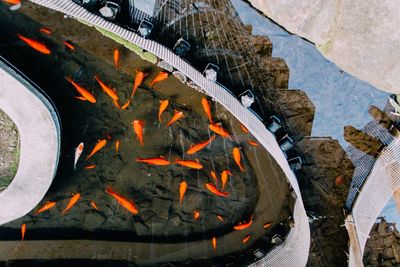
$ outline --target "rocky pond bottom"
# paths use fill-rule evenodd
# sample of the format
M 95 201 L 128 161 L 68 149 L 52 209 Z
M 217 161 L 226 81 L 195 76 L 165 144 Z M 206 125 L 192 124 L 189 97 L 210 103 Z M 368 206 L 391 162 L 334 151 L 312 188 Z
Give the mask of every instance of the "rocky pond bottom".
M 224 243 L 228 248 L 231 243 L 244 249 L 262 238 L 278 233 L 284 237 L 289 230 L 288 219 L 293 209 L 293 202 L 285 177 L 274 160 L 260 145 L 252 146 L 247 141 L 256 139 L 241 129 L 240 124 L 231 114 L 218 104 L 210 100 L 213 119 L 230 132 L 231 139 L 219 136 L 209 129 L 209 121 L 202 108 L 202 95 L 180 82 L 172 76 L 150 88 L 149 84 L 161 70 L 90 28 L 71 19 L 63 19 L 62 15 L 27 3 L 17 14 L 0 5 L 0 44 L 0 54 L 25 73 L 44 90 L 54 102 L 60 114 L 62 126 L 62 150 L 57 174 L 50 189 L 39 206 L 24 217 L 0 227 L 0 240 L 20 240 L 20 225 L 27 224 L 25 240 L 71 240 L 75 239 L 147 242 L 158 243 L 178 243 L 224 237 Z M 136 69 L 149 73 L 126 109 L 119 109 L 111 98 L 103 91 L 93 76 L 97 75 L 107 85 L 116 89 L 120 105 L 129 102 Z M 137 158 L 148 158 L 161 156 L 173 163 L 178 160 L 196 160 L 204 166 L 198 170 L 177 165 L 157 166 L 137 162 Z M 18 38 L 18 34 L 41 40 L 51 49 L 51 55 L 44 55 L 30 48 Z M 114 198 L 105 192 L 108 187 L 134 202 L 139 213 L 134 215 L 121 206 Z M 92 93 L 97 101 L 93 103 L 77 99 L 78 93 L 64 77 L 69 77 Z M 186 153 L 190 146 L 208 139 L 215 135 L 215 139 L 205 148 L 191 156 Z M 144 146 L 138 141 L 132 123 L 136 119 L 144 122 Z M 235 147 L 240 149 L 244 172 L 240 171 L 231 153 Z M 205 183 L 210 183 L 229 195 L 225 197 L 215 195 L 205 188 Z M 81 142 L 85 143 L 83 153 L 74 170 L 74 159 L 75 149 Z M 117 69 L 111 64 L 115 47 L 120 50 L 121 66 Z M 66 214 L 62 214 L 72 196 L 78 193 L 82 196 Z M 105 140 L 106 144 L 101 150 L 86 160 L 98 140 Z M 226 187 L 222 190 L 220 175 L 223 170 L 231 171 Z M 169 100 L 169 106 L 162 115 L 162 121 L 158 120 L 159 107 L 162 100 Z M 174 110 L 183 111 L 183 117 L 166 128 L 167 122 L 174 116 Z M 57 202 L 54 207 L 37 215 L 37 210 L 48 202 Z M 252 220 L 252 225 L 247 229 L 238 232 L 233 227 Z M 182 181 L 186 182 L 188 187 L 181 203 L 179 189 Z M 56 30 L 50 36 L 38 30 L 45 26 Z M 73 39 L 74 50 L 67 48 L 62 41 Z M 211 170 L 217 174 L 218 182 L 212 177 Z M 249 243 L 242 242 L 246 236 L 251 236 Z M 271 223 L 270 227 L 264 228 L 265 223 Z M 194 219 L 195 210 L 200 216 Z M 95 49 L 89 49 L 96 42 Z

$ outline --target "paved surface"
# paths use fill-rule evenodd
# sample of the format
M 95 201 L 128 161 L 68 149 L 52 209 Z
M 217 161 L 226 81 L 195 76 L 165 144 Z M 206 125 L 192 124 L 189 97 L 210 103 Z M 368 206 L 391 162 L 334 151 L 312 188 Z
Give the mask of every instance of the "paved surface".
M 31 210 L 41 201 L 51 184 L 55 174 L 58 162 L 60 139 L 60 128 L 57 115 L 49 102 L 32 85 L 28 83 L 18 74 L 6 66 L 4 63 L 0 62 L 0 108 L 15 122 L 20 134 L 20 160 L 18 169 L 15 178 L 11 183 L 4 191 L 0 192 L 0 225 L 16 219 L 23 216 Z

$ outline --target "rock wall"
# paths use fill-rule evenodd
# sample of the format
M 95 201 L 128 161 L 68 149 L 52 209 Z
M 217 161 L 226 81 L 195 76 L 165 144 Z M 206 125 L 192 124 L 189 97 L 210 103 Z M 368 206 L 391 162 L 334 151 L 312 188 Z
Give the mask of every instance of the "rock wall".
M 279 97 L 281 106 L 286 119 L 286 121 L 290 128 L 291 132 L 294 136 L 310 136 L 311 134 L 315 111 L 315 107 L 304 91 L 298 90 L 279 90 Z M 279 77 L 279 75 L 276 76 Z
M 364 255 L 364 266 L 399 266 L 400 262 L 400 234 L 396 228 L 396 224 L 386 222 L 382 217 L 380 222 L 374 224 L 370 233 L 370 238 L 367 243 Z
M 400 78 L 397 74 L 400 70 L 400 55 L 396 46 L 400 40 L 400 33 L 397 28 L 400 22 L 400 6 L 396 0 L 377 1 L 369 0 L 342 1 L 338 0 L 320 0 L 316 1 L 304 0 L 248 0 L 252 5 L 292 33 L 297 34 L 313 42 L 324 56 L 346 71 L 384 91 L 396 93 L 400 92 L 399 86 Z
M 320 138 L 306 137 L 298 143 L 299 148 L 303 151 L 306 161 L 303 168 L 304 174 L 314 185 L 316 188 L 330 205 L 335 206 L 339 211 L 343 206 L 343 204 L 347 196 L 354 169 L 354 166 L 342 148 L 337 140 L 326 138 Z M 312 158 L 312 165 L 307 160 L 308 158 Z
M 348 248 L 348 236 L 344 228 L 339 226 L 343 224 L 344 216 L 342 210 L 343 204 L 347 196 L 349 187 L 353 173 L 354 167 L 337 140 L 329 138 L 305 137 L 297 143 L 299 148 L 303 153 L 303 168 L 299 171 L 298 176 L 306 209 L 313 212 L 317 218 L 313 219 L 311 224 L 312 234 L 311 238 L 312 242 L 308 264 L 308 266 L 346 266 L 347 255 L 345 253 Z

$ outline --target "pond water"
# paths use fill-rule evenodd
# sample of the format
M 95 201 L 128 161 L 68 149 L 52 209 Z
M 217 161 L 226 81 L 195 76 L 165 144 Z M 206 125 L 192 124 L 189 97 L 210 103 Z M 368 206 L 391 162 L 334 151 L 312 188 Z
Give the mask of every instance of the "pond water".
M 266 250 L 271 248 L 270 236 L 276 233 L 285 236 L 289 230 L 288 220 L 294 207 L 287 183 L 276 163 L 263 148 L 250 146 L 247 141 L 255 138 L 243 132 L 237 120 L 217 103 L 211 103 L 214 119 L 231 133 L 232 140 L 217 136 L 209 146 L 194 155 L 189 155 L 185 152 L 192 145 L 208 139 L 215 134 L 209 130 L 209 122 L 202 109 L 201 101 L 202 95 L 172 77 L 150 88 L 149 84 L 161 70 L 155 66 L 142 60 L 138 56 L 85 25 L 27 2 L 18 13 L 13 13 L 1 5 L 0 10 L 0 54 L 25 73 L 46 92 L 54 102 L 60 114 L 62 126 L 62 149 L 59 167 L 52 186 L 40 205 L 26 216 L 0 227 L 0 240 L 20 240 L 20 225 L 25 223 L 28 229 L 26 239 L 33 240 L 88 239 L 133 242 L 156 244 L 161 243 L 181 243 L 196 247 L 198 241 L 206 240 L 207 246 L 200 247 L 207 259 L 234 253 L 246 253 L 250 247 L 262 243 Z M 140 86 L 127 110 L 118 109 L 109 96 L 103 92 L 94 78 L 95 74 L 108 85 L 116 89 L 120 105 L 129 101 L 136 69 L 150 74 Z M 166 166 L 154 166 L 136 162 L 138 158 L 161 157 L 173 162 L 179 159 L 198 160 L 204 167 L 198 171 L 173 164 Z M 228 197 L 216 196 L 205 189 L 205 184 L 215 182 L 210 173 L 214 170 L 219 177 L 222 170 L 229 170 L 232 174 L 224 191 L 228 192 Z M 109 186 L 124 197 L 134 201 L 138 214 L 132 215 L 105 192 Z M 44 55 L 32 49 L 16 37 L 19 33 L 46 43 L 52 55 Z M 94 104 L 77 99 L 77 91 L 64 77 L 69 77 L 92 93 L 98 101 Z M 139 144 L 132 125 L 133 120 L 144 120 L 144 147 Z M 241 172 L 233 159 L 232 153 L 233 147 L 240 147 L 245 172 Z M 61 212 L 67 205 L 72 195 L 78 193 L 82 196 L 75 206 L 62 217 Z M 226 248 L 216 255 L 212 254 L 211 237 L 217 237 Z M 84 150 L 75 171 L 73 167 L 75 149 L 80 142 L 84 142 Z M 84 160 L 99 140 L 106 140 L 106 146 L 89 159 Z M 249 220 L 253 220 L 252 228 L 247 231 L 234 231 L 233 226 Z M 185 116 L 170 127 L 165 125 L 173 116 L 174 110 L 181 110 Z M 112 64 L 114 48 L 120 49 L 121 65 L 117 70 Z M 170 103 L 159 123 L 158 116 L 160 101 L 168 99 Z M 37 210 L 48 201 L 56 201 L 56 207 L 36 215 Z M 189 184 L 182 202 L 178 201 L 181 181 Z M 50 35 L 42 34 L 38 30 L 44 26 L 56 30 Z M 73 52 L 62 44 L 67 40 L 75 46 Z M 241 244 L 242 239 L 248 234 L 252 236 L 248 244 Z M 264 230 L 263 225 L 268 222 L 273 222 L 273 227 Z M 30 19 L 26 15 L 47 23 L 42 25 Z M 150 255 L 155 255 L 162 250 L 152 248 Z M 199 219 L 193 219 L 194 211 L 201 213 Z M 217 182 L 217 189 L 222 190 L 220 182 Z M 186 257 L 184 248 L 180 257 Z M 85 168 L 92 165 L 96 166 L 92 169 Z M 120 143 L 116 152 L 116 142 Z

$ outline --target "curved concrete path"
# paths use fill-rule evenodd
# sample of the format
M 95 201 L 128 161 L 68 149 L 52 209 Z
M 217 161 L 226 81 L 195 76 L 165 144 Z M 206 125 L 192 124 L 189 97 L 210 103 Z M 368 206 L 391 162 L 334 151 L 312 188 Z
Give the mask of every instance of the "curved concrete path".
M 13 120 L 17 127 L 20 135 L 20 153 L 19 166 L 16 175 L 10 185 L 4 190 L 0 192 L 0 225 L 16 219 L 22 217 L 34 208 L 42 199 L 48 190 L 53 180 L 57 168 L 60 148 L 60 125 L 58 116 L 52 105 L 41 93 L 33 83 L 28 82 L 26 78 L 16 71 L 4 60 L 0 56 L 0 108 Z

